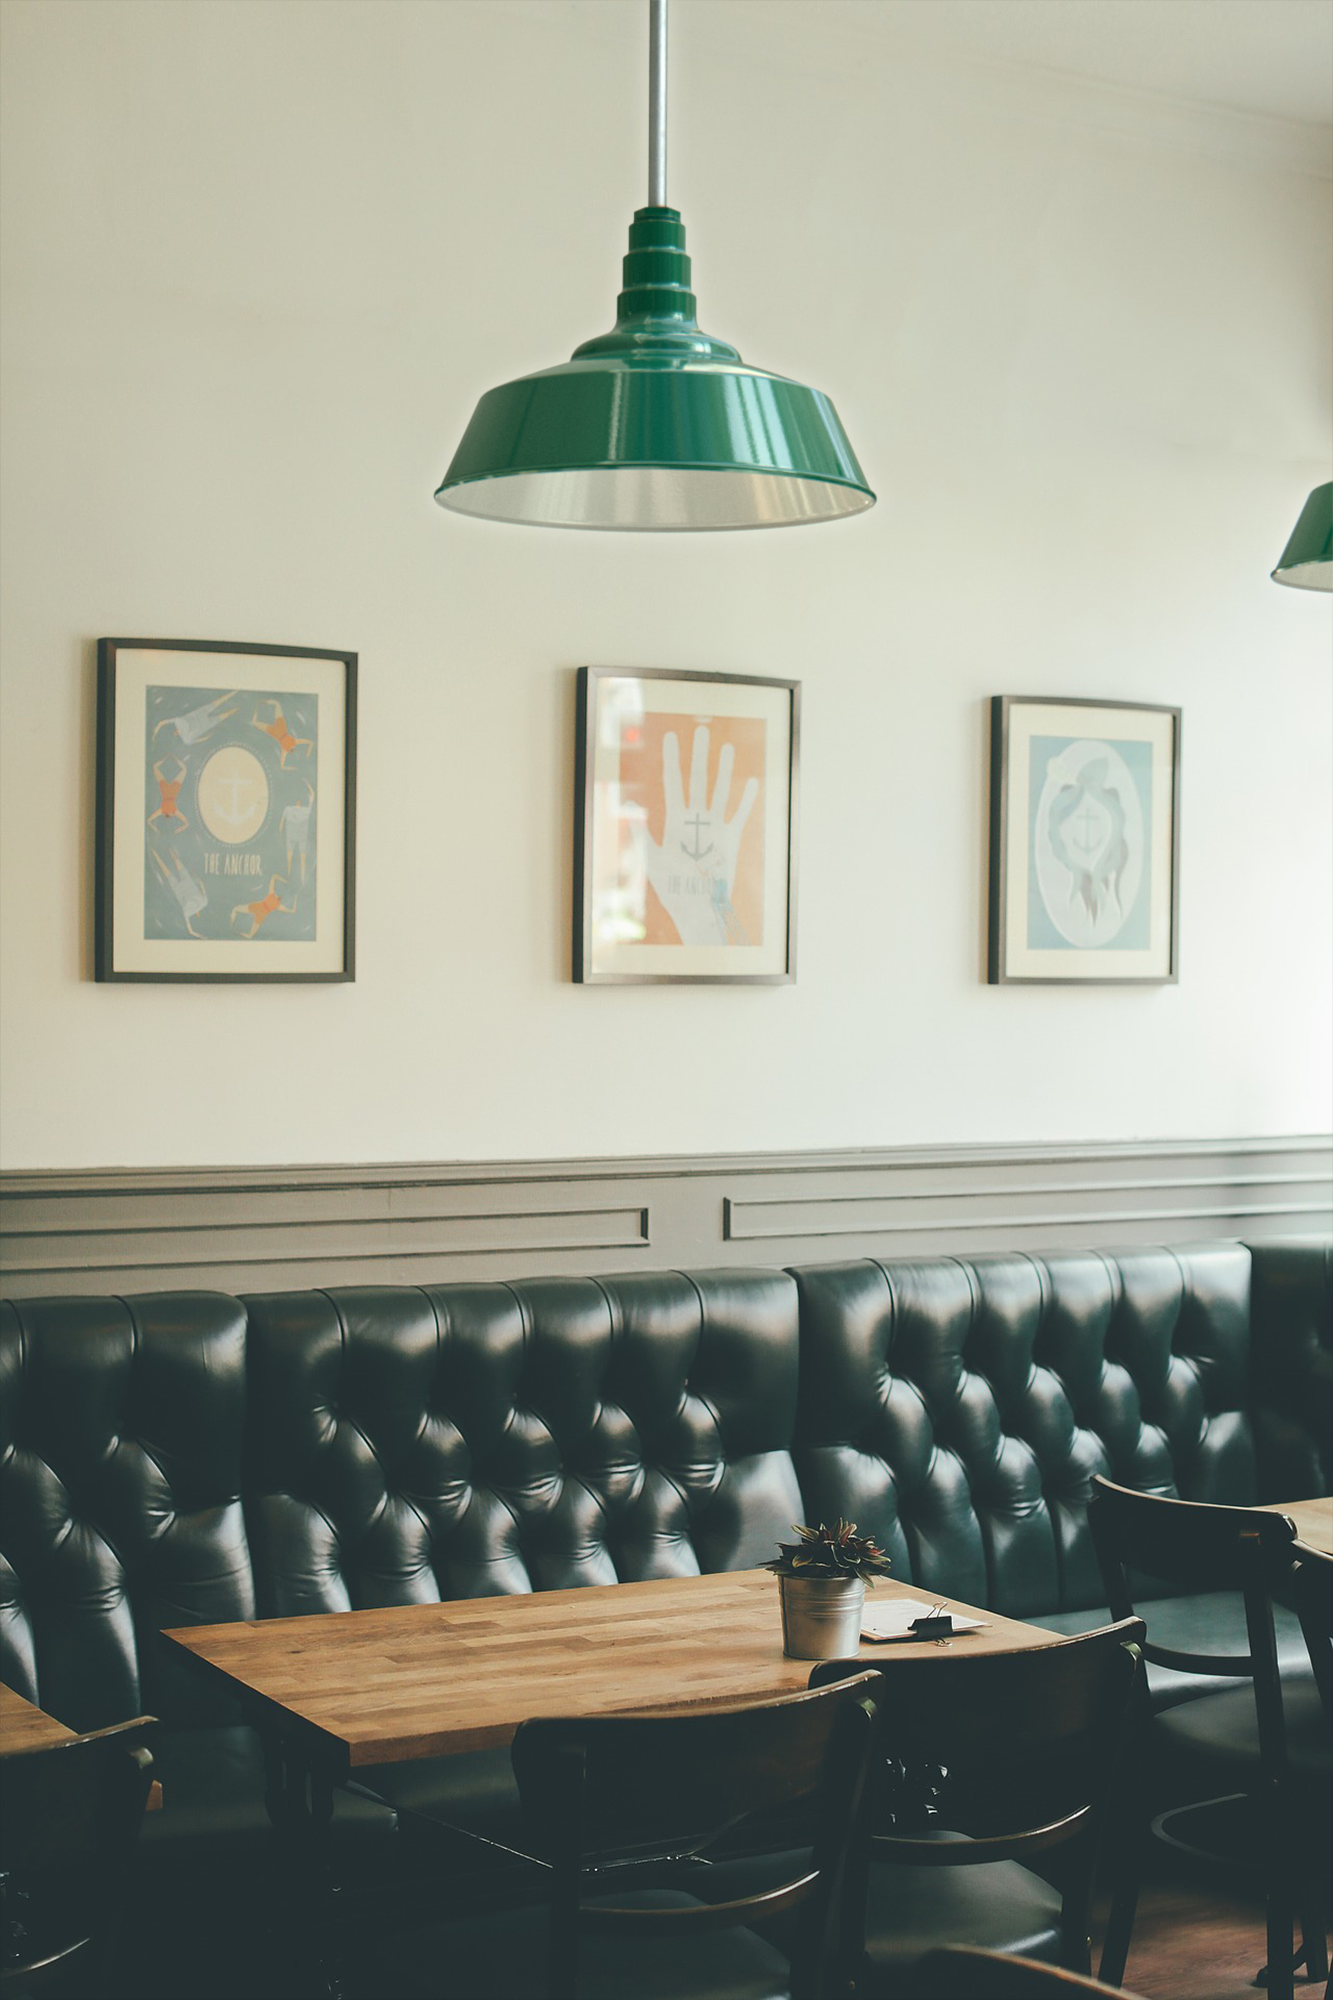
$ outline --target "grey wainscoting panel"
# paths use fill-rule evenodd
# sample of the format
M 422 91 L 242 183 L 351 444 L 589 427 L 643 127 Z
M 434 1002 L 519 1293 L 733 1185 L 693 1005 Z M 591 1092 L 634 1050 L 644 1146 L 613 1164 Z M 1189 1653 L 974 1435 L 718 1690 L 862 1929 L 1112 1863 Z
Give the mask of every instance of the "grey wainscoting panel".
M 1333 1222 L 1333 1137 L 1306 1137 L 1042 1146 L 967 1146 L 795 1154 L 491 1163 L 13 1173 L 0 1176 L 0 1281 L 10 1296 L 190 1288 L 261 1289 L 353 1282 L 406 1282 L 642 1269 L 833 1261 L 847 1258 L 1272 1236 L 1326 1230 Z

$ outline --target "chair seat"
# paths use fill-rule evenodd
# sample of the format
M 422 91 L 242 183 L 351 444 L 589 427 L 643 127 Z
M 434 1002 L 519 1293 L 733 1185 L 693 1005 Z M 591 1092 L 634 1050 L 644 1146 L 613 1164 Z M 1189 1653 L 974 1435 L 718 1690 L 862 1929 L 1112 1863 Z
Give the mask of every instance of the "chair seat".
M 875 1967 L 889 1971 L 895 1992 L 902 1969 L 939 1943 L 940 1938 L 1052 1960 L 1059 1956 L 1061 1896 L 1049 1884 L 1014 1861 L 1000 1861 L 963 1868 L 871 1866 L 867 1914 L 868 1991 L 876 1991 Z M 782 1854 L 747 1856 L 701 1868 L 690 1884 L 702 1900 L 717 1904 L 798 1875 L 807 1863 L 807 1853 L 798 1850 Z M 791 1919 L 779 1917 L 763 1927 L 763 1935 L 778 1946 L 786 1945 Z
M 1059 1958 L 1061 1899 L 1056 1889 L 1014 1861 L 997 1861 L 964 1868 L 900 1866 L 870 1868 L 865 1954 L 868 1961 L 865 1991 L 875 1991 L 896 1989 L 902 1971 L 945 1938 L 957 1943 L 1001 1950 L 1048 1961 Z
M 1178 1760 L 1205 1765 L 1218 1790 L 1230 1782 L 1238 1790 L 1256 1785 L 1260 1774 L 1260 1755 L 1254 1693 L 1247 1684 L 1183 1704 L 1156 1718 L 1155 1735 L 1162 1749 Z M 1333 1774 L 1333 1745 L 1317 1688 L 1311 1676 L 1302 1681 L 1283 1682 L 1283 1708 L 1289 1766 L 1294 1779 L 1303 1787 L 1309 1784 L 1326 1797 Z
M 1144 1599 L 1141 1608 L 1153 1643 L 1174 1650 L 1245 1655 L 1249 1645 L 1243 1601 L 1239 1593 L 1223 1591 Z M 1232 1689 L 1250 1690 L 1251 1682 L 1184 1673 L 1150 1664 L 1147 1668 L 1148 1688 L 1154 1710 L 1159 1713 L 1194 1699 Z M 1285 1681 L 1313 1683 L 1308 1654 L 1297 1617 L 1279 1606 L 1274 1606 L 1274 1622 L 1280 1670 Z M 1042 1614 L 1036 1621 L 1050 1630 L 1073 1634 L 1092 1629 L 1105 1622 L 1105 1609 Z
M 350 1988 L 355 2000 L 438 2000 L 445 1989 L 471 2000 L 546 2000 L 549 1914 L 545 1904 L 411 1932 L 399 1930 L 352 1968 Z M 682 1942 L 669 1936 L 654 1937 L 651 1946 L 610 1933 L 585 1932 L 579 1951 L 579 2000 L 689 2000 L 706 1993 L 710 2000 L 791 2000 L 788 1960 L 756 1934 L 742 1928 L 691 1936 Z M 680 1891 L 660 1890 L 626 1894 L 636 1907 L 668 1910 L 700 1906 L 696 1899 Z

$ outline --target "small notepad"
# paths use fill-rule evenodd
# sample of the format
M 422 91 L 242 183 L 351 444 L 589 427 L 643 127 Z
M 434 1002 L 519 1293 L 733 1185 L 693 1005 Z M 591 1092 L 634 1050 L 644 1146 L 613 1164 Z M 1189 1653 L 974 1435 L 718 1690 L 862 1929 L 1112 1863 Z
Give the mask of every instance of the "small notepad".
M 877 1604 L 867 1604 L 863 1612 L 862 1639 L 874 1642 L 906 1642 L 916 1640 L 917 1636 L 911 1628 L 915 1620 L 928 1618 L 936 1607 L 936 1602 L 906 1598 L 886 1600 Z M 952 1632 L 958 1634 L 981 1629 L 984 1621 L 961 1616 L 952 1610 Z

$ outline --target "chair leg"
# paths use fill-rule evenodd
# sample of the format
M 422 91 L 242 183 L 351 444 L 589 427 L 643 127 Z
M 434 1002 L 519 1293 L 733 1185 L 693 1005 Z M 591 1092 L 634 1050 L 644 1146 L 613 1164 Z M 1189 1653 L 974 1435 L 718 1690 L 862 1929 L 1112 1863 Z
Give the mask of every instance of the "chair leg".
M 1146 1805 L 1139 1801 L 1125 1809 L 1120 1825 L 1114 1829 L 1111 1843 L 1110 1874 L 1111 1899 L 1097 1973 L 1100 1983 L 1115 1987 L 1122 1986 L 1136 1914 L 1143 1868 L 1143 1854 L 1149 1831 Z
M 1270 1874 L 1267 1896 L 1267 1963 L 1254 1983 L 1265 1987 L 1271 2000 L 1294 2000 L 1294 1979 L 1299 1972 L 1311 1983 L 1330 1979 L 1321 1888 L 1298 1852 L 1293 1852 L 1290 1829 L 1276 1813 L 1270 1822 Z M 1293 1945 L 1293 1922 L 1299 1917 L 1299 1942 Z
M 1123 1776 L 1111 1792 L 1102 1853 L 1111 1896 L 1097 1975 L 1100 1982 L 1115 1987 L 1122 1986 L 1137 1909 L 1146 1849 L 1151 1834 L 1153 1779 L 1148 1748 L 1151 1713 L 1146 1681 L 1141 1669 L 1127 1721 Z
M 1324 1910 L 1317 1892 L 1307 1890 L 1300 1905 L 1302 1940 L 1302 1957 L 1307 1978 L 1312 1982 L 1328 1979 L 1330 1970 L 1325 1931 Z
M 1267 1815 L 1269 1856 L 1266 1901 L 1266 1965 L 1255 1983 L 1264 1985 L 1270 2000 L 1294 2000 L 1294 1975 L 1301 1956 L 1293 1948 L 1293 1890 L 1289 1872 L 1288 1847 L 1280 1821 L 1274 1812 Z
M 1101 1983 L 1114 1987 L 1122 1986 L 1137 1908 L 1139 1892 L 1139 1870 L 1132 1867 L 1114 1884 L 1097 1976 Z
M 1276 1980 L 1271 1976 L 1272 1959 L 1259 1971 L 1252 1984 L 1272 1995 L 1282 1994 L 1293 2000 L 1295 1976 L 1300 1972 L 1303 1981 L 1314 1982 L 1325 1975 L 1327 1960 L 1323 1951 L 1317 1954 L 1321 1961 L 1317 1970 L 1310 1970 L 1305 1944 L 1303 1940 L 1284 1957 L 1277 1955 L 1279 1974 Z M 1330 2000 L 1329 1988 L 1333 1986 L 1331 1978 L 1325 1988 L 1325 2000 Z
M 1274 2000 L 1294 2000 L 1294 1974 L 1303 1961 L 1299 1952 L 1290 1950 L 1284 1953 L 1270 1942 L 1268 1957 L 1252 1982 L 1253 1986 L 1264 1991 Z

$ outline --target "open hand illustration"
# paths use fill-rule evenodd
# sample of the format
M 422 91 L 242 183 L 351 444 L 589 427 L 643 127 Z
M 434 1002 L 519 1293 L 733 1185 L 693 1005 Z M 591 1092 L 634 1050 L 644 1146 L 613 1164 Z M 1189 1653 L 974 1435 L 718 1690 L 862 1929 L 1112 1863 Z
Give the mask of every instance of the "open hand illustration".
M 660 845 L 652 840 L 644 826 L 634 832 L 649 883 L 675 925 L 682 945 L 708 945 L 750 943 L 736 916 L 731 901 L 741 839 L 759 791 L 758 779 L 748 779 L 732 818 L 726 819 L 734 760 L 734 747 L 728 743 L 721 749 L 711 805 L 706 797 L 710 732 L 705 724 L 694 730 L 691 753 L 688 806 L 684 794 L 679 737 L 671 731 L 663 739 L 664 828 Z

